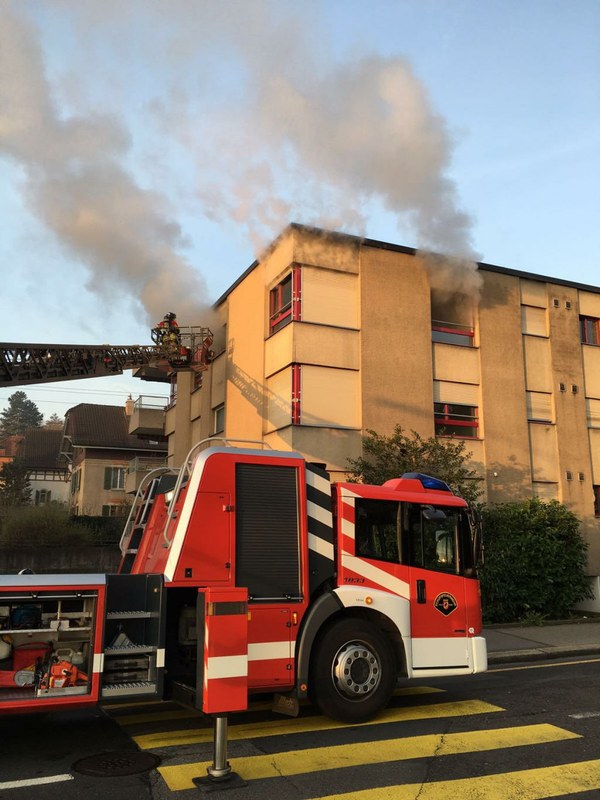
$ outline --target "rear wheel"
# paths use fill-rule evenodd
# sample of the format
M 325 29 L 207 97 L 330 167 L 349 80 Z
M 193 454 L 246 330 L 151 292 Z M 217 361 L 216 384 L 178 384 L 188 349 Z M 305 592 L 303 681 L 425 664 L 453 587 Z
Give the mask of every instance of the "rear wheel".
M 341 722 L 358 723 L 371 718 L 381 711 L 388 703 L 396 683 L 396 668 L 394 655 L 389 642 L 377 628 L 360 620 L 346 619 L 333 624 L 324 631 L 317 643 L 313 657 L 311 673 L 312 697 L 323 713 Z

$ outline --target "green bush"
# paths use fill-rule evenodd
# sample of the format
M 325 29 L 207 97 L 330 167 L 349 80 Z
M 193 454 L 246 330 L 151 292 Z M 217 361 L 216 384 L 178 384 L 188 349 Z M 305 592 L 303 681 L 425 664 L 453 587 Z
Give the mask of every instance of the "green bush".
M 5 509 L 2 515 L 2 524 L 0 528 L 0 547 L 63 545 L 73 546 L 95 544 L 97 537 L 92 527 L 86 524 L 74 523 L 63 505 L 56 503 L 40 506 L 24 506 Z
M 480 572 L 484 621 L 489 624 L 567 618 L 576 603 L 590 596 L 590 591 L 585 575 L 587 546 L 581 535 L 577 517 L 563 505 L 556 501 L 544 503 L 536 498 L 522 502 L 508 503 L 486 508 L 483 513 L 483 524 L 485 551 L 485 563 Z

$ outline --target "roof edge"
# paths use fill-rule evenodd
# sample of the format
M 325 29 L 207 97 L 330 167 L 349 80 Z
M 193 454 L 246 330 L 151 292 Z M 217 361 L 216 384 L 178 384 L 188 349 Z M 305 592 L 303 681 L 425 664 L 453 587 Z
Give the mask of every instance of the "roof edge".
M 415 256 L 419 253 L 419 249 L 407 246 L 359 236 L 339 231 L 331 231 L 313 226 L 292 222 L 265 248 L 265 254 L 272 249 L 292 230 L 304 231 L 319 235 L 336 236 L 348 239 L 365 246 Z M 534 281 L 569 287 L 593 293 L 600 294 L 600 286 L 596 286 L 554 277 L 496 265 L 485 262 L 476 262 L 479 270 L 492 272 Z M 249 266 L 213 304 L 213 308 L 220 306 L 234 289 L 260 264 L 261 256 Z

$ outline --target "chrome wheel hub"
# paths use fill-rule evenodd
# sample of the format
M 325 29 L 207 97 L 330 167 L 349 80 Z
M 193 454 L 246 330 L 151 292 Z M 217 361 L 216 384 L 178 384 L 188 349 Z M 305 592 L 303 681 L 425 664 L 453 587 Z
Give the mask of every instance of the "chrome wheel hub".
M 380 683 L 381 675 L 381 667 L 377 656 L 368 646 L 360 642 L 350 642 L 339 648 L 332 665 L 332 676 L 334 684 L 338 692 L 346 697 L 359 699 L 373 692 Z

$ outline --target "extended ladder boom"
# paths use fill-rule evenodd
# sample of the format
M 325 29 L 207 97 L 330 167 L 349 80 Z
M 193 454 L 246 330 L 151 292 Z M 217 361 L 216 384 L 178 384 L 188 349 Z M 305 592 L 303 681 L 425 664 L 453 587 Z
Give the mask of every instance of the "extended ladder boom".
M 0 387 L 33 384 L 122 374 L 126 370 L 151 365 L 162 366 L 168 371 L 183 369 L 200 370 L 206 369 L 212 358 L 212 333 L 208 328 L 192 327 L 181 332 L 180 345 L 176 347 L 159 344 L 145 346 L 137 345 L 116 346 L 107 344 L 101 345 L 0 343 Z

